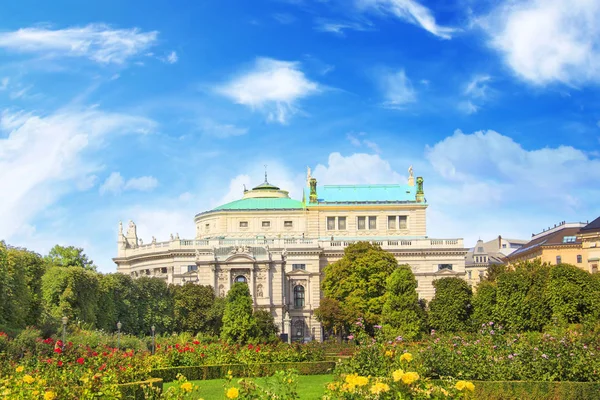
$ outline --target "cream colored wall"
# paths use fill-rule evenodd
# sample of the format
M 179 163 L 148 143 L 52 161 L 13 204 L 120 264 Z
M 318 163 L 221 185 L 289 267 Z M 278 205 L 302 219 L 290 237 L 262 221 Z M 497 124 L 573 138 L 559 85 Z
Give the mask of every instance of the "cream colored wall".
M 547 262 L 551 264 L 556 265 L 556 257 L 561 255 L 561 262 L 574 265 L 574 266 L 583 267 L 585 263 L 577 263 L 577 255 L 581 255 L 583 259 L 583 251 L 579 246 L 575 248 L 571 247 L 557 248 L 545 248 L 543 249 L 541 258 L 542 262 Z
M 269 237 L 289 237 L 293 236 L 297 237 L 301 237 L 303 233 L 307 235 L 306 226 L 305 210 L 300 210 L 296 211 L 290 210 L 288 211 L 241 211 L 237 212 L 225 211 L 202 215 L 196 218 L 196 238 L 199 239 L 207 237 L 224 236 L 228 238 L 253 238 L 260 234 Z M 293 225 L 291 229 L 284 226 L 285 221 L 292 221 Z M 248 221 L 248 227 L 244 228 L 240 227 L 240 221 Z M 266 228 L 262 227 L 262 221 L 270 221 L 270 227 Z M 206 224 L 209 224 L 209 230 L 206 230 Z

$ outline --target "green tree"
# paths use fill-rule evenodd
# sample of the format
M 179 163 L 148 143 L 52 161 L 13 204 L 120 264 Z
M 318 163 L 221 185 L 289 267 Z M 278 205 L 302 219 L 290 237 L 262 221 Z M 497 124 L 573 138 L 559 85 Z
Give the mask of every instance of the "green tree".
M 259 335 L 257 339 L 261 342 L 269 342 L 277 340 L 278 329 L 274 322 L 274 318 L 271 312 L 267 310 L 257 310 L 253 314 L 257 322 L 258 329 Z
M 345 327 L 349 326 L 353 322 L 348 317 L 344 315 L 344 311 L 339 301 L 331 298 L 324 298 L 320 302 L 320 306 L 315 311 L 315 316 L 329 334 L 340 335 L 343 333 Z
M 417 286 L 417 282 L 409 266 L 403 264 L 391 274 L 387 281 L 387 291 L 385 295 L 385 302 L 383 308 L 382 320 L 384 329 L 387 335 L 396 336 L 401 336 L 406 339 L 411 340 L 416 338 L 419 334 L 425 330 L 425 320 L 424 311 L 420 306 L 418 295 L 416 290 Z
M 81 248 L 77 248 L 73 246 L 64 247 L 56 244 L 50 251 L 48 255 L 44 258 L 47 264 L 55 266 L 70 267 L 79 267 L 90 270 L 96 270 L 96 266 L 94 265 L 93 261 L 88 259 L 87 255 L 84 254 L 84 250 Z
M 19 262 L 19 251 L 13 248 L 6 246 L 4 242 L 0 242 L 0 325 L 4 325 L 10 328 L 22 328 L 26 325 L 30 308 L 31 298 L 27 284 L 26 271 Z
M 157 331 L 161 333 L 169 332 L 173 331 L 173 291 L 163 279 L 152 277 L 141 277 L 133 281 L 135 288 L 137 309 L 138 311 L 138 325 L 139 333 L 146 334 L 151 331 L 151 326 L 154 325 Z
M 88 323 L 95 327 L 98 310 L 99 290 L 99 276 L 96 272 L 75 266 L 69 267 L 52 267 L 48 269 L 42 280 L 42 290 L 44 302 L 51 316 L 58 320 L 63 316 L 67 316 L 70 321 L 78 321 Z
M 223 319 L 226 303 L 226 298 L 222 297 L 215 297 L 213 304 L 209 310 L 208 309 L 207 318 L 210 323 L 208 327 L 207 333 L 217 336 L 220 335 L 223 323 Z
M 547 290 L 547 296 L 552 313 L 553 318 L 557 323 L 565 324 L 589 322 L 597 320 L 600 309 L 600 291 L 596 281 L 592 278 L 591 274 L 574 266 L 567 264 L 560 264 L 551 268 L 550 273 Z
M 201 332 L 206 333 L 212 331 L 213 322 L 211 318 L 210 312 L 215 300 L 215 296 L 214 289 L 210 286 L 197 285 L 191 282 L 187 282 L 182 286 L 176 286 L 174 289 L 174 322 L 177 330 L 195 333 Z
M 221 333 L 221 339 L 231 344 L 237 343 L 240 344 L 245 344 L 258 337 L 259 334 L 257 322 L 253 315 L 252 300 L 247 283 L 237 282 L 233 284 L 226 297 L 226 302 Z
M 484 323 L 495 322 L 496 302 L 496 294 L 497 288 L 495 283 L 488 281 L 483 281 L 478 284 L 477 289 L 473 297 L 473 313 L 471 317 L 473 325 L 476 330 L 480 328 Z
M 344 310 L 343 314 L 354 319 L 361 317 L 371 326 L 380 322 L 386 288 L 387 279 L 398 266 L 396 259 L 391 253 L 382 250 L 380 246 L 365 242 L 358 242 L 347 247 L 344 251 L 344 256 L 339 260 L 328 265 L 325 269 L 325 277 L 322 283 L 324 297 L 338 301 L 340 306 Z
M 499 274 L 497 278 L 496 311 L 496 322 L 501 324 L 511 332 L 540 331 L 551 322 L 551 310 L 548 302 L 546 289 L 551 265 L 543 264 L 538 260 L 519 263 L 515 265 L 512 270 Z
M 468 330 L 472 311 L 472 290 L 466 281 L 460 278 L 452 277 L 438 279 L 434 282 L 435 294 L 429 305 L 429 322 L 431 327 L 442 332 L 459 332 Z
M 107 274 L 99 275 L 100 285 L 100 292 L 99 305 L 97 317 L 97 324 L 98 328 L 111 332 L 116 331 L 118 322 L 122 322 L 122 327 L 121 331 L 125 333 L 136 334 L 147 333 L 142 331 L 138 318 L 139 312 L 139 305 L 136 296 L 136 287 L 132 278 L 128 275 L 117 273 Z

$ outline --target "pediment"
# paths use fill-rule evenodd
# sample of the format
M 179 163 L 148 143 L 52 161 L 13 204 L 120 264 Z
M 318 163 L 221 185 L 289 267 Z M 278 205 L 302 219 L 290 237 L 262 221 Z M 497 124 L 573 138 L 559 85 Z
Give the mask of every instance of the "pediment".
M 250 254 L 246 253 L 238 253 L 230 255 L 227 259 L 226 257 L 225 262 L 245 262 L 250 261 L 254 262 L 255 258 Z
M 438 271 L 433 274 L 435 275 L 459 275 L 460 273 L 447 269 L 441 269 L 443 270 L 438 270 Z
M 311 273 L 305 270 L 299 269 L 295 269 L 297 270 L 293 270 L 290 272 L 286 273 L 286 275 L 292 275 L 303 276 L 307 276 L 311 275 Z

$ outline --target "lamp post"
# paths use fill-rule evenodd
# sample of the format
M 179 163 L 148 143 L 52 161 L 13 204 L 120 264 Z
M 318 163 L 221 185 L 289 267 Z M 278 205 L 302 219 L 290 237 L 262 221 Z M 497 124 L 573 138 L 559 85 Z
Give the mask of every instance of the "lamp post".
M 151 326 L 152 338 L 152 354 L 156 353 L 155 352 L 155 326 L 153 325 Z
M 122 325 L 119 320 L 118 324 L 117 322 L 118 336 L 118 346 L 117 346 L 120 350 L 120 332 Z
M 60 350 L 64 351 L 65 346 L 66 342 L 66 326 L 68 321 L 68 317 L 64 316 L 62 318 L 63 333 L 62 336 L 62 349 Z

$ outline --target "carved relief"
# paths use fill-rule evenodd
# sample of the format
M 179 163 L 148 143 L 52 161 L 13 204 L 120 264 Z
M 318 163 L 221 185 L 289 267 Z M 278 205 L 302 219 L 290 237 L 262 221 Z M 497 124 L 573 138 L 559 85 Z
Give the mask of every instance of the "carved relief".
M 220 285 L 219 286 L 219 296 L 221 297 L 225 297 L 225 289 L 223 284 L 222 284 Z
M 263 285 L 258 283 L 256 291 L 256 296 L 260 298 L 264 297 L 263 289 Z

